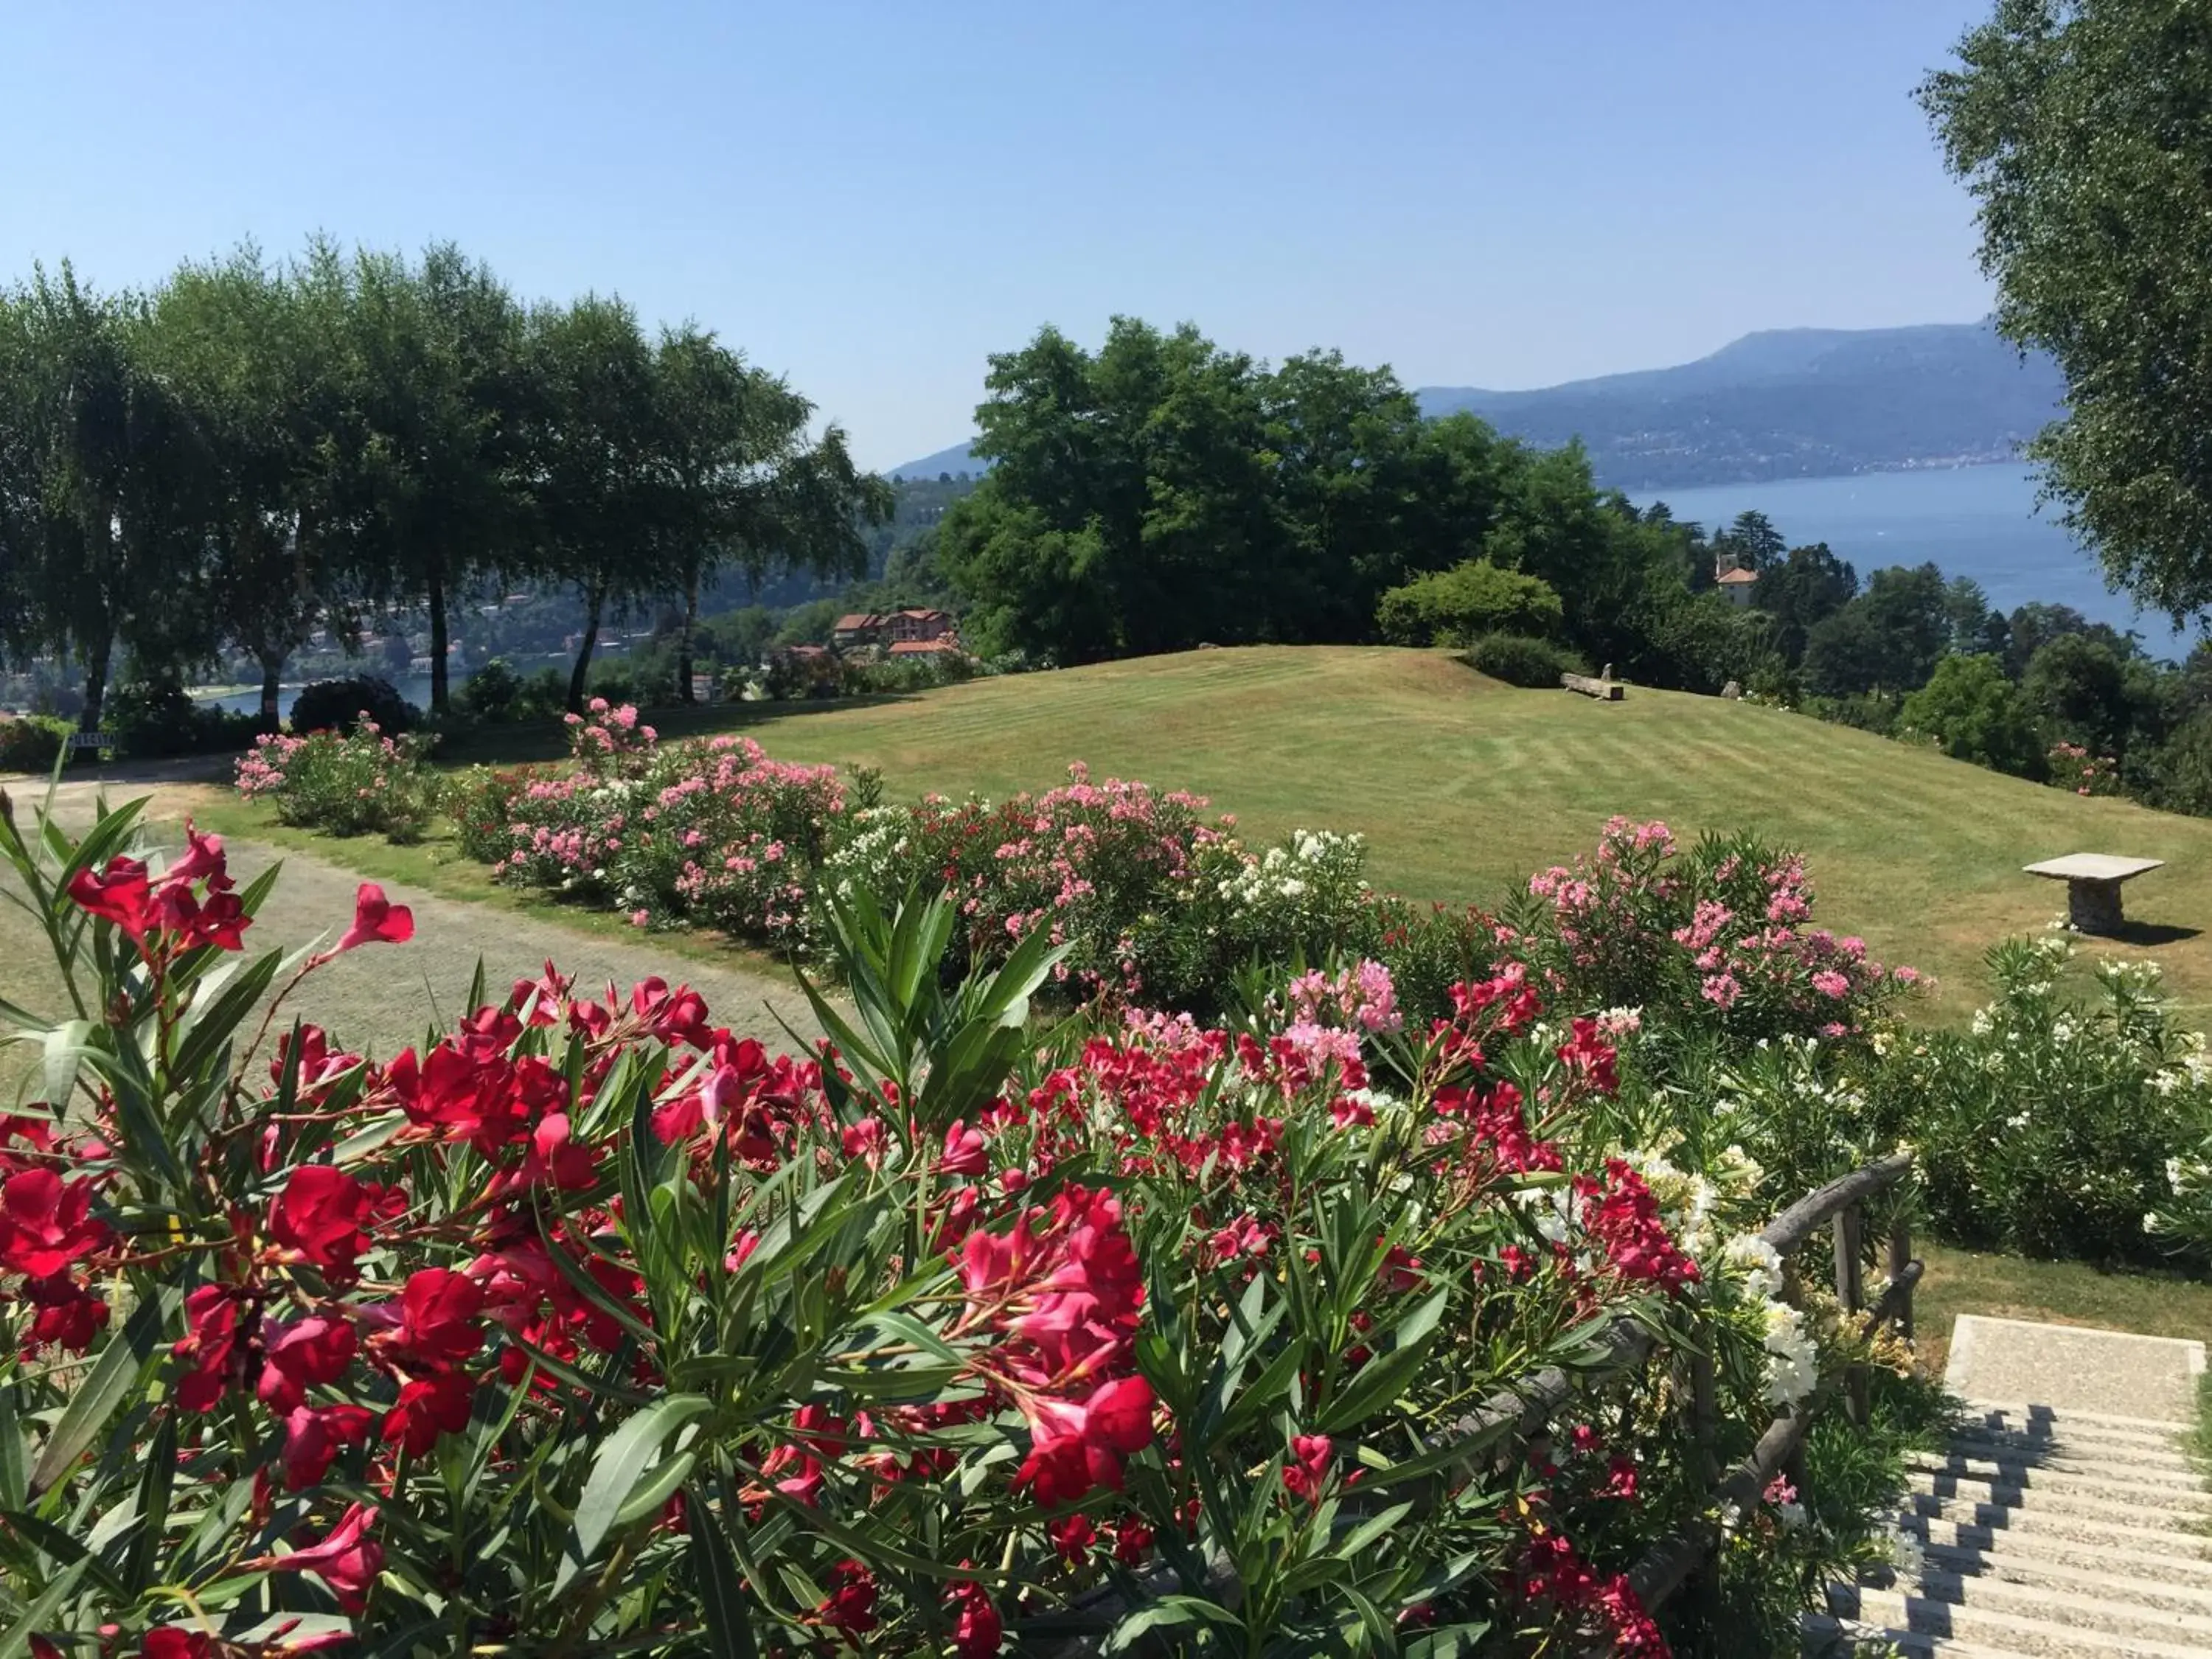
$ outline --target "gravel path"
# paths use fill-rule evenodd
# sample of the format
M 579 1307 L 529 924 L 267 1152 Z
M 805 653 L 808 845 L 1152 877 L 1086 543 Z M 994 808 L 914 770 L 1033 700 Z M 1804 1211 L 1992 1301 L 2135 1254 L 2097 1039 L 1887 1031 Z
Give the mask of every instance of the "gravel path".
M 734 960 L 727 968 L 656 950 L 649 935 L 624 944 L 541 918 L 436 896 L 387 882 L 386 896 L 413 909 L 416 932 L 409 945 L 363 946 L 311 974 L 286 1006 L 356 1048 L 380 1058 L 422 1040 L 427 1027 L 449 1024 L 461 1012 L 478 958 L 483 960 L 488 992 L 497 997 L 517 978 L 537 976 L 549 959 L 593 995 L 657 974 L 672 984 L 689 983 L 706 998 L 714 1022 L 781 1050 L 793 1046 L 777 1015 L 811 1041 L 820 1030 L 794 981 Z M 321 935 L 333 940 L 350 923 L 359 876 L 324 858 L 231 839 L 227 843 L 232 872 L 242 885 L 281 857 L 284 872 L 246 939 L 250 950 L 294 949 Z M 0 990 L 41 1012 L 53 1006 L 43 937 L 13 907 L 0 907 Z M 74 834 L 91 820 L 94 784 L 65 784 L 57 798 L 57 818 Z M 181 825 L 156 820 L 149 823 L 149 841 L 167 851 L 182 847 Z M 112 801 L 132 793 L 108 781 Z

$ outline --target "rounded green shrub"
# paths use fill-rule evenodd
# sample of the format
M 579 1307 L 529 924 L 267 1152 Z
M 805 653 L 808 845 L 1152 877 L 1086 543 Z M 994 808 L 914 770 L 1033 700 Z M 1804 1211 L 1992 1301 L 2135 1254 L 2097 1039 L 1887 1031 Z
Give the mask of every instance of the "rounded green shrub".
M 1559 686 L 1564 673 L 1589 672 L 1587 663 L 1572 651 L 1551 641 L 1511 633 L 1490 633 L 1472 641 L 1464 659 L 1477 672 L 1516 686 L 1538 688 Z
M 387 737 L 405 732 L 415 723 L 418 711 L 405 701 L 390 681 L 380 677 L 362 675 L 315 682 L 303 688 L 292 708 L 290 724 L 294 732 L 302 733 L 321 730 L 351 731 L 364 714 Z
M 70 722 L 42 716 L 27 716 L 0 720 L 0 772 L 51 773 L 69 732 L 74 729 Z

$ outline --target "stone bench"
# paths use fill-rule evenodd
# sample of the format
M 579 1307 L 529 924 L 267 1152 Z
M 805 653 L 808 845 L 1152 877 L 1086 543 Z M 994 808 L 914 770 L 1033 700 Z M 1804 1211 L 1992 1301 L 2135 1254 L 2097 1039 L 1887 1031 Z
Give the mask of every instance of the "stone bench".
M 2120 887 L 2125 881 L 2162 866 L 2162 860 L 2089 853 L 2078 853 L 2023 866 L 2026 873 L 2068 882 L 2069 923 L 2085 933 L 2110 935 L 2118 933 L 2124 923 Z
M 1607 678 L 1569 672 L 1562 675 L 1562 683 L 1565 688 L 1601 701 L 1622 701 L 1623 687 Z

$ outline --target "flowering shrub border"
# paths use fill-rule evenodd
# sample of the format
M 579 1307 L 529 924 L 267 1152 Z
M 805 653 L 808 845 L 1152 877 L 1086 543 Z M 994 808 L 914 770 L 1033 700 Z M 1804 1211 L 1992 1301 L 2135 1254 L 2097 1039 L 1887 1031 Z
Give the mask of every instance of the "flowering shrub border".
M 742 736 L 664 744 L 633 709 L 594 702 L 588 716 L 572 716 L 572 767 L 465 771 L 447 784 L 443 799 L 465 853 L 494 867 L 495 878 L 621 910 L 640 927 L 695 921 L 797 955 L 814 949 L 830 904 L 854 892 L 953 894 L 961 921 L 950 947 L 953 970 L 998 962 L 1033 930 L 1069 947 L 1054 969 L 1070 999 L 1218 1012 L 1247 970 L 1366 956 L 1388 963 L 1420 1016 L 1444 1012 L 1448 987 L 1516 956 L 1540 969 L 1548 997 L 1586 1011 L 1657 997 L 1683 1024 L 1712 1029 L 1732 1041 L 1786 1034 L 1865 1035 L 1916 974 L 1869 962 L 1863 944 L 1812 925 L 1813 893 L 1801 860 L 1747 838 L 1706 837 L 1682 852 L 1664 824 L 1607 823 L 1595 856 L 1536 876 L 1530 901 L 1500 917 L 1415 904 L 1370 889 L 1361 837 L 1308 829 L 1255 849 L 1200 797 L 1118 779 L 1096 782 L 1079 763 L 1064 786 L 997 803 L 932 795 L 911 805 L 881 804 L 874 775 L 776 762 Z
M 1602 1633 L 1622 1653 L 1665 1650 L 1620 1565 L 1706 1502 L 1659 1366 L 1614 1379 L 1541 1469 L 1463 1470 L 1439 1491 L 1426 1433 L 1478 1400 L 1557 1365 L 1578 1370 L 1620 1314 L 1710 1352 L 1735 1424 L 1859 1348 L 1832 1319 L 1775 1345 L 1772 1263 L 1740 1243 L 1759 1200 L 1741 1164 L 1716 1181 L 1614 1144 L 1603 1103 L 1619 1083 L 1616 1050 L 1594 1019 L 1547 1030 L 1536 985 L 1519 965 L 1455 988 L 1450 1017 L 1416 1027 L 1377 963 L 1283 980 L 1250 1017 L 1216 1026 L 1146 1012 L 1037 1045 L 1023 1017 L 1066 946 L 1033 929 L 999 969 L 947 987 L 934 971 L 960 925 L 951 903 L 833 908 L 828 944 L 860 1010 L 820 1054 L 776 1057 L 714 1025 L 697 994 L 657 981 L 589 997 L 553 971 L 475 1006 L 434 1043 L 377 1061 L 297 1023 L 267 1048 L 283 994 L 339 952 L 407 939 L 412 920 L 368 886 L 332 947 L 289 960 L 240 954 L 273 877 L 236 890 L 218 840 L 194 833 L 165 869 L 131 854 L 131 808 L 76 845 L 0 832 L 82 1016 L 52 1024 L 10 1012 L 10 1039 L 44 1049 L 48 1101 L 0 1126 L 0 1392 L 20 1455 L 0 1459 L 0 1608 L 46 1653 L 272 1654 L 359 1639 L 562 1655 L 599 1648 L 998 1652 L 1009 1634 L 1066 1628 L 1076 1601 L 1103 1584 L 1134 1596 L 1119 1623 L 1238 1651 L 1396 1650 L 1403 1641 L 1548 1652 Z M 1864 1513 L 1811 1522 L 1771 1493 L 1735 1570 L 1773 1605 L 1870 1548 Z M 1238 1595 L 1203 1596 L 1213 1561 L 1232 1564 Z

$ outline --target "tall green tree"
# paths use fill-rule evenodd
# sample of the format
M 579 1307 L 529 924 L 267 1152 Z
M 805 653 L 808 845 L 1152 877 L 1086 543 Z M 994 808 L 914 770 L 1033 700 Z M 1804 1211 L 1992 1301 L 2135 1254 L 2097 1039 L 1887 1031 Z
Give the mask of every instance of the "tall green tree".
M 1996 325 L 2010 340 L 2051 353 L 2067 380 L 2067 410 L 2030 447 L 2068 523 L 2097 553 L 2110 580 L 2180 621 L 2212 605 L 2212 27 L 2197 0 L 1999 0 L 1990 20 L 1959 42 L 1956 64 L 1930 76 L 1919 90 L 1949 167 L 1977 198 L 1983 267 L 1997 284 Z
M 1947 585 L 1937 566 L 1929 563 L 1916 567 L 1890 567 L 1873 572 L 1863 592 L 1809 630 L 1803 663 L 1806 682 L 1812 690 L 1827 695 L 1850 695 L 1875 690 L 1905 693 L 1923 685 L 1953 642 L 1953 622 Z
M 2044 770 L 2045 749 L 2030 711 L 1996 659 L 1981 653 L 1956 653 L 1942 659 L 1927 683 L 1905 698 L 1898 716 L 1902 726 L 1936 740 L 1948 756 L 2021 776 L 2039 777 Z
M 1735 568 L 1763 574 L 1783 559 L 1788 548 L 1786 539 L 1765 514 L 1753 509 L 1740 513 L 1727 528 L 1711 537 L 1711 545 L 1716 556 Z
M 343 520 L 350 529 L 349 574 L 368 592 L 387 604 L 421 607 L 428 613 L 432 708 L 448 706 L 450 604 L 480 576 L 514 568 L 526 550 L 527 493 L 522 479 L 524 313 L 496 276 L 450 244 L 440 244 L 413 264 L 400 256 L 362 250 L 354 258 L 343 361 L 358 423 L 341 465 Z
M 157 674 L 212 656 L 212 613 L 202 578 L 211 514 L 211 471 L 205 439 L 191 410 L 153 365 L 149 302 L 140 294 L 100 294 L 64 265 L 52 275 L 41 270 L 0 310 L 0 365 L 7 380 L 8 451 L 20 473 L 0 489 L 10 503 L 0 512 L 0 533 L 8 536 L 7 631 L 17 642 L 75 657 L 84 669 L 83 730 L 98 729 L 112 663 L 118 648 Z
M 155 296 L 150 352 L 164 377 L 191 403 L 206 448 L 214 516 L 206 574 L 220 635 L 252 655 L 262 672 L 260 716 L 271 730 L 279 718 L 278 690 L 285 664 L 341 601 L 330 554 L 338 504 L 331 464 L 347 416 L 343 362 L 343 289 L 332 289 L 325 248 L 311 250 L 310 264 L 292 274 L 271 268 L 250 245 L 223 259 L 182 265 Z
M 569 708 L 581 709 L 600 629 L 607 617 L 673 590 L 677 577 L 668 550 L 677 526 L 654 354 L 630 307 L 618 300 L 587 295 L 564 306 L 542 307 L 532 314 L 521 364 L 523 428 L 521 472 L 531 501 L 528 531 L 538 573 L 569 582 L 583 604 L 584 620 L 568 690 Z
M 1852 565 L 1837 556 L 1823 542 L 1790 549 L 1784 558 L 1765 568 L 1753 591 L 1753 605 L 1775 618 L 1777 647 L 1786 661 L 1794 665 L 1802 659 L 1810 629 L 1852 600 L 1858 590 L 1858 577 Z
M 708 332 L 690 325 L 663 331 L 655 358 L 659 422 L 670 488 L 670 552 L 683 607 L 678 641 L 678 696 L 692 702 L 693 651 L 702 585 L 722 569 L 740 569 L 755 588 L 780 571 L 804 570 L 823 579 L 850 580 L 866 574 L 871 553 L 870 529 L 890 520 L 895 501 L 889 483 L 856 465 L 843 429 L 832 422 L 817 437 L 808 435 L 815 406 L 781 378 L 748 363 Z

